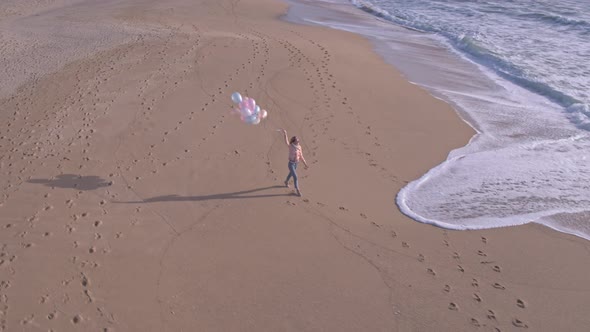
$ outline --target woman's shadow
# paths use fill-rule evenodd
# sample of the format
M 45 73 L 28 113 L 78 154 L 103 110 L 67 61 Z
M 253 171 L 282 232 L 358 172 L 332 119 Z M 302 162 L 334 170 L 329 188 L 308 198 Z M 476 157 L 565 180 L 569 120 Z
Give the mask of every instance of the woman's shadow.
M 112 185 L 112 182 L 103 179 L 97 176 L 82 176 L 71 174 L 62 174 L 50 179 L 33 179 L 26 181 L 30 183 L 42 184 L 48 187 L 57 188 L 75 189 L 84 191 L 93 190 L 100 188 L 105 187 Z
M 121 203 L 134 204 L 143 203 L 166 202 L 198 201 L 202 201 L 220 199 L 237 199 L 258 198 L 262 198 L 286 196 L 293 196 L 293 193 L 289 194 L 282 193 L 280 194 L 256 194 L 252 195 L 252 193 L 269 190 L 272 189 L 281 188 L 285 189 L 285 186 L 270 186 L 247 190 L 234 192 L 194 196 L 180 196 L 175 194 L 158 196 L 137 201 L 128 201 L 114 202 L 117 203 Z
M 275 193 L 251 194 L 258 192 L 281 188 L 285 189 L 285 187 L 276 185 L 241 191 L 197 196 L 180 196 L 175 194 L 169 195 L 163 195 L 136 201 L 119 201 L 113 203 L 125 203 L 129 204 L 161 202 L 200 201 L 220 199 L 235 199 L 258 198 L 262 198 L 286 196 L 291 196 L 295 194 Z M 113 182 L 102 179 L 98 176 L 83 176 L 72 174 L 62 174 L 50 179 L 33 179 L 26 181 L 30 183 L 41 184 L 53 188 L 61 188 L 81 190 L 86 191 L 98 189 L 104 187 L 111 186 Z

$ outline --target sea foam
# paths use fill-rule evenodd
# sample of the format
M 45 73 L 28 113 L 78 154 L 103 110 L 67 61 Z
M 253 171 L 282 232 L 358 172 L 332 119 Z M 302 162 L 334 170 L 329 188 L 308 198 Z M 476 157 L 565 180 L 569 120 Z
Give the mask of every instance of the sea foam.
M 395 200 L 403 213 L 418 221 L 452 229 L 479 229 L 517 225 L 536 221 L 558 230 L 590 239 L 590 169 L 586 154 L 590 149 L 590 112 L 588 106 L 590 86 L 590 65 L 582 54 L 590 54 L 590 44 L 583 27 L 590 14 L 579 10 L 575 13 L 565 12 L 559 8 L 540 8 L 541 4 L 520 1 L 468 2 L 451 0 L 443 1 L 352 0 L 353 4 L 365 12 L 358 11 L 354 22 L 342 20 L 347 16 L 307 11 L 304 21 L 362 34 L 374 41 L 376 50 L 411 81 L 428 89 L 433 95 L 448 101 L 477 132 L 466 146 L 450 152 L 447 160 L 401 190 Z M 319 2 L 324 9 L 350 12 L 350 5 Z M 554 18 L 537 16 L 523 17 L 526 13 L 555 11 Z M 572 24 L 580 28 L 570 32 Z M 556 29 L 555 24 L 562 24 L 562 29 Z M 569 6 L 577 1 L 567 0 Z M 563 20 L 568 15 L 577 17 Z

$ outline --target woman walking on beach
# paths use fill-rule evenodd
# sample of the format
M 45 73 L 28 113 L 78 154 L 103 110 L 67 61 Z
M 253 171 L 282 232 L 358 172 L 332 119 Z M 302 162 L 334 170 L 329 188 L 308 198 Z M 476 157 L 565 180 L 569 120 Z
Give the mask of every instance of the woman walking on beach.
M 289 148 L 289 160 L 288 165 L 289 173 L 284 183 L 286 187 L 289 187 L 289 180 L 293 177 L 295 189 L 298 196 L 302 196 L 298 183 L 298 177 L 296 171 L 297 166 L 299 161 L 302 161 L 304 163 L 306 170 L 309 166 L 303 156 L 301 147 L 299 144 L 299 139 L 295 135 L 289 140 L 286 130 L 281 129 L 284 135 L 285 142 Z

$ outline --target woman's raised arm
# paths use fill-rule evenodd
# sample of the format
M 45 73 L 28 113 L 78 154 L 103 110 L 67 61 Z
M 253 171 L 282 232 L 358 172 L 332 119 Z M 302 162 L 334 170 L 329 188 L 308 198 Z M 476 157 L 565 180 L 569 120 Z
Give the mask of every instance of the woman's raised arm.
M 286 145 L 289 146 L 289 142 L 287 132 L 285 129 L 279 129 L 283 132 Z

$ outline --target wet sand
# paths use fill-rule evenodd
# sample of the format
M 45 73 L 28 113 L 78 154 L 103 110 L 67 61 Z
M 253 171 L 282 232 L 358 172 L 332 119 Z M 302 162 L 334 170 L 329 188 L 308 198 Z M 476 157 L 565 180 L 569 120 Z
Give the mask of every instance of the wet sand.
M 281 22 L 287 4 L 273 0 L 203 1 L 168 1 L 8 2 L 0 5 L 2 37 L 13 42 L 3 44 L 3 79 L 0 106 L 0 240 L 0 330 L 165 331 L 521 331 L 585 331 L 590 322 L 586 312 L 590 297 L 590 245 L 584 240 L 535 225 L 474 232 L 453 232 L 414 222 L 398 212 L 393 199 L 401 187 L 444 159 L 450 150 L 466 143 L 473 134 L 449 106 L 407 81 L 373 52 L 370 42 L 350 33 Z M 287 149 L 277 127 L 300 137 L 309 169 L 298 168 L 303 198 L 281 185 L 287 173 Z M 229 113 L 234 90 L 252 97 L 270 113 L 259 126 L 248 126 Z M 76 35 L 63 28 L 65 23 L 78 26 Z

